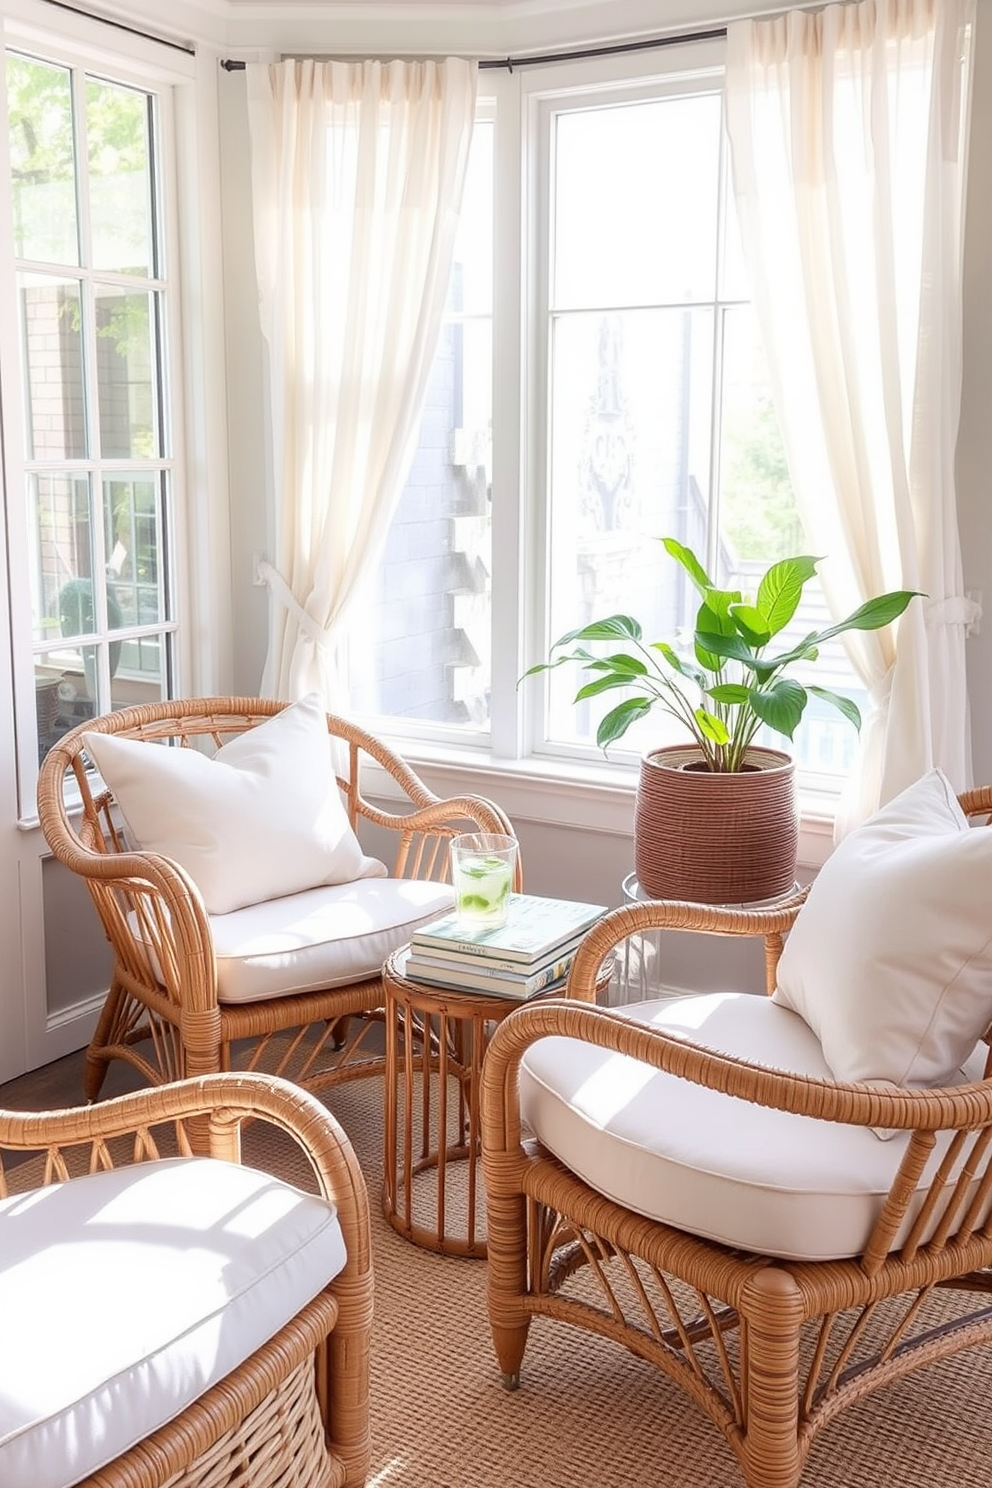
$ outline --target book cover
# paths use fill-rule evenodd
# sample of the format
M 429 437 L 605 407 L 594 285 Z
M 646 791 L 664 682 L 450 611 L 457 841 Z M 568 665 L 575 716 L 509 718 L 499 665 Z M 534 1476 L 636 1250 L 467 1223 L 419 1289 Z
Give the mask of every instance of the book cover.
M 474 968 L 485 971 L 489 974 L 502 972 L 520 976 L 533 974 L 569 954 L 574 954 L 583 937 L 581 932 L 529 961 L 514 960 L 494 951 L 480 956 L 476 947 L 467 952 L 456 945 L 445 945 L 439 944 L 421 945 L 413 941 L 412 950 L 418 961 L 429 962 L 448 969 L 455 967 L 462 970 Z
M 564 981 L 574 958 L 574 949 L 552 961 L 541 970 L 528 975 L 517 975 L 494 969 L 480 961 L 468 964 L 447 960 L 433 960 L 410 949 L 402 966 L 402 973 L 412 980 L 453 991 L 475 992 L 519 1000 L 523 1000 Z
M 416 947 L 442 946 L 458 949 L 461 953 L 482 957 L 496 956 L 513 962 L 533 963 L 553 953 L 556 948 L 586 931 L 605 914 L 608 906 L 523 894 L 511 894 L 509 901 L 507 922 L 501 926 L 467 930 L 456 911 L 452 910 L 414 931 L 411 943 Z

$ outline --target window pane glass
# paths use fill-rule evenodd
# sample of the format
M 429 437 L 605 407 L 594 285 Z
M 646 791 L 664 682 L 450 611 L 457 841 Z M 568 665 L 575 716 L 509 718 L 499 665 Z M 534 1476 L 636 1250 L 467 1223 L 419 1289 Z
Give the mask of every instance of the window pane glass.
M 158 515 L 157 480 L 148 476 L 110 478 L 104 482 L 104 540 L 108 578 L 108 618 L 111 629 L 156 623 L 164 619 L 164 600 L 159 583 L 161 542 Z
M 712 297 L 715 278 L 721 108 L 719 95 L 708 94 L 558 114 L 555 129 L 553 299 L 560 308 L 690 302 Z
M 22 274 L 18 278 L 27 399 L 25 435 L 29 458 L 37 461 L 85 458 L 87 451 L 85 383 L 84 378 L 81 295 L 78 281 Z
M 170 669 L 168 665 L 172 636 L 165 632 L 126 639 L 121 644 L 119 659 L 111 677 L 111 709 L 159 701 L 170 696 Z
M 94 567 L 90 519 L 89 482 L 85 476 L 57 474 L 30 476 L 28 484 L 28 503 L 31 514 L 34 545 L 31 573 L 32 625 L 35 641 L 52 643 L 53 637 L 71 637 L 94 630 L 92 623 L 81 628 L 82 614 L 78 607 L 69 607 L 67 586 L 83 581 L 88 584 Z
M 688 618 L 687 600 L 657 539 L 674 532 L 705 552 L 708 514 L 714 316 L 710 310 L 669 309 L 555 316 L 552 379 L 549 570 L 551 639 L 594 619 L 617 613 L 632 614 L 643 626 L 648 640 L 670 637 Z M 572 703 L 577 679 L 562 672 L 553 675 L 548 735 L 554 742 L 594 742 L 596 724 L 606 709 L 600 699 L 576 708 Z M 665 721 L 660 715 L 627 734 L 623 747 L 639 748 L 639 738 L 655 743 Z
M 488 727 L 491 671 L 491 542 L 490 529 L 492 368 L 492 123 L 476 123 L 446 311 L 424 407 L 416 453 L 359 623 L 353 627 L 348 649 L 352 707 L 359 712 L 479 729 Z
M 550 136 L 551 297 L 548 308 L 549 406 L 547 643 L 593 620 L 623 613 L 641 624 L 646 644 L 663 639 L 685 648 L 686 660 L 699 597 L 684 571 L 668 557 L 656 539 L 670 534 L 693 549 L 718 585 L 752 594 L 770 564 L 808 550 L 789 477 L 756 319 L 750 306 L 733 197 L 727 186 L 718 93 L 697 97 L 673 95 L 632 105 L 561 110 Z M 813 699 L 792 745 L 767 729 L 764 743 L 789 749 L 802 769 L 819 774 L 841 774 L 850 767 L 858 736 L 838 711 Z M 573 702 L 577 688 L 592 679 L 572 666 L 548 675 L 546 741 L 551 746 L 594 746 L 597 725 L 622 694 Z M 825 645 L 807 680 L 866 702 L 840 639 Z M 610 751 L 624 757 L 686 737 L 684 728 L 657 708 Z M 813 581 L 782 645 L 830 624 L 821 588 Z
M 727 310 L 724 317 L 720 506 L 720 529 L 723 540 L 740 560 L 763 560 L 764 565 L 805 552 L 805 537 L 790 481 L 784 448 L 770 388 L 765 357 L 755 316 L 749 306 Z
M 96 289 L 97 374 L 101 453 L 107 459 L 151 458 L 159 453 L 155 393 L 157 381 L 153 332 L 153 296 L 147 293 L 102 286 Z
M 70 72 L 8 52 L 6 64 L 15 254 L 18 258 L 64 265 L 79 265 L 75 177 L 75 146 L 71 105 Z
M 93 268 L 150 277 L 154 275 L 148 104 L 147 96 L 127 88 L 89 78 L 86 88 L 86 110 L 92 250 Z
M 76 648 L 67 646 L 48 652 L 38 652 L 35 657 L 35 701 L 38 730 L 39 761 L 60 737 L 72 727 L 95 716 L 96 705 L 86 689 L 84 661 L 94 666 L 94 647 Z
M 726 311 L 723 354 L 720 507 L 720 540 L 716 582 L 753 594 L 765 569 L 773 562 L 809 551 L 790 480 L 783 443 L 771 393 L 766 361 L 755 316 L 748 306 Z M 787 748 L 800 769 L 819 774 L 843 775 L 852 767 L 858 732 L 833 706 L 811 696 L 801 725 L 790 745 L 771 730 L 762 730 L 762 740 L 772 747 Z M 852 698 L 866 715 L 870 700 L 849 659 L 841 638 L 835 637 L 822 645 L 816 662 L 794 667 L 791 676 Z M 787 650 L 811 632 L 827 628 L 832 622 L 821 586 L 815 578 L 805 586 L 801 603 L 790 624 L 775 643 L 776 652 Z

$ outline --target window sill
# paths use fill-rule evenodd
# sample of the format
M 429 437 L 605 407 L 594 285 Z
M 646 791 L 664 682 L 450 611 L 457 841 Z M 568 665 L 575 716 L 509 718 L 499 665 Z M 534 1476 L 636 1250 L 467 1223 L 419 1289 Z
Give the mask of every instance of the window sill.
M 481 795 L 495 801 L 512 820 L 632 838 L 637 774 L 636 767 L 606 766 L 556 760 L 498 760 L 482 750 L 440 748 L 406 738 L 388 741 L 433 791 L 441 797 L 469 794 Z M 804 879 L 821 867 L 832 849 L 835 798 L 825 791 L 800 794 L 799 876 Z M 365 784 L 370 794 L 388 800 L 397 794 L 387 775 L 373 766 Z

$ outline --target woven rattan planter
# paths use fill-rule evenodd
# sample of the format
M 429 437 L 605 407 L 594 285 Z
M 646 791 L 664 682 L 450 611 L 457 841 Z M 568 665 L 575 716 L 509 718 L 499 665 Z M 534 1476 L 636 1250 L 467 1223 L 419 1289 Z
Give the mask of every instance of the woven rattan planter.
M 702 769 L 699 751 L 689 744 L 650 751 L 642 760 L 636 802 L 634 834 L 636 874 L 641 888 L 650 897 L 719 905 L 752 903 L 788 894 L 795 882 L 798 836 L 793 761 L 781 751 L 755 747 L 748 751 L 746 770 L 723 775 Z

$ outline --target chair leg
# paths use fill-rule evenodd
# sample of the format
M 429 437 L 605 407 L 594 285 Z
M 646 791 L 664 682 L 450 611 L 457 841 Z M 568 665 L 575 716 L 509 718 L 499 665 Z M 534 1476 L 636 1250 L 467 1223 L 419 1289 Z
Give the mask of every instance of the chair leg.
M 97 1102 L 105 1079 L 110 1060 L 103 1052 L 113 1040 L 113 1033 L 123 1001 L 127 994 L 115 976 L 112 981 L 98 1018 L 98 1023 L 88 1046 L 84 1069 L 84 1089 L 87 1102 Z
M 527 1200 L 520 1194 L 502 1196 L 493 1191 L 493 1184 L 487 1195 L 487 1299 L 492 1337 L 504 1385 L 509 1391 L 518 1387 L 531 1316 L 522 1306 L 527 1290 Z
M 747 1284 L 741 1310 L 743 1324 L 741 1344 L 745 1351 L 744 1376 L 746 1383 L 746 1429 L 742 1465 L 747 1488 L 797 1488 L 802 1466 L 798 1440 L 799 1334 L 804 1315 L 799 1288 L 788 1272 L 773 1265 L 756 1272 Z
M 337 1286 L 341 1308 L 338 1320 L 323 1349 L 323 1358 L 318 1357 L 318 1397 L 321 1401 L 331 1451 L 344 1465 L 346 1474 L 342 1488 L 364 1488 L 369 1473 L 371 1452 L 370 1418 L 370 1341 L 373 1307 L 373 1282 L 371 1270 L 346 1282 L 339 1280 Z

